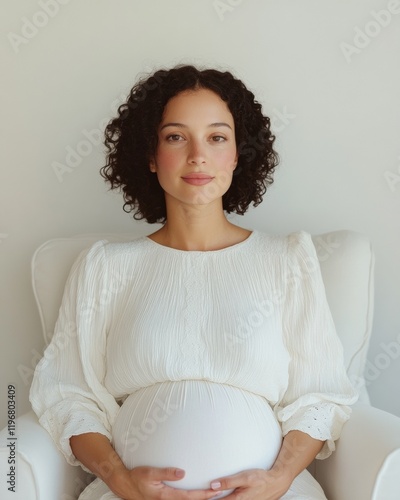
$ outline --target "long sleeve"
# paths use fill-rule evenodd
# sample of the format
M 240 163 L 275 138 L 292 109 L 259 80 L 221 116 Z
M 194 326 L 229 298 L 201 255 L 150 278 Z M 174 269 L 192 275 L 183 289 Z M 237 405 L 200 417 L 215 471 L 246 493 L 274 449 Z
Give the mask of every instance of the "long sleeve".
M 315 249 L 310 236 L 306 232 L 292 234 L 288 239 L 288 264 L 286 276 L 286 301 L 284 311 L 284 342 L 290 357 L 287 389 L 275 408 L 278 419 L 281 423 L 284 436 L 291 430 L 300 430 L 319 440 L 327 440 L 317 458 L 327 458 L 335 448 L 334 441 L 339 437 L 343 425 L 350 416 L 351 411 L 348 406 L 357 400 L 357 395 L 347 376 L 344 366 L 342 345 L 337 335 L 326 297 L 325 290 Z
M 108 393 L 103 384 L 105 373 L 105 353 L 107 326 L 107 317 L 111 300 L 107 284 L 107 268 L 104 263 L 104 242 L 99 242 L 80 255 L 72 268 L 65 288 L 62 302 L 52 341 L 45 351 L 44 356 L 36 368 L 30 392 L 30 402 L 41 424 L 49 433 L 70 464 L 80 464 L 72 453 L 69 442 L 70 436 L 90 432 L 98 432 L 110 438 L 111 424 L 119 407 L 112 395 Z

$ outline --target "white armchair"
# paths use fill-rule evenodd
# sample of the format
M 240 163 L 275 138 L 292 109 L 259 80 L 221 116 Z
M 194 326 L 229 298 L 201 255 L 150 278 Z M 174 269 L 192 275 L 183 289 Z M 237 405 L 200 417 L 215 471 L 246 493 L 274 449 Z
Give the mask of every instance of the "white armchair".
M 360 402 L 354 406 L 352 418 L 346 424 L 334 454 L 326 460 L 315 460 L 310 469 L 322 486 L 329 500 L 400 500 L 400 418 L 370 406 L 364 378 L 364 370 L 371 329 L 373 309 L 373 277 L 374 259 L 369 240 L 359 233 L 347 231 L 337 231 L 312 237 L 319 257 L 328 298 L 338 333 L 344 346 L 346 368 L 351 379 L 360 390 Z M 92 478 L 79 467 L 69 466 L 47 433 L 39 424 L 33 411 L 18 418 L 17 479 L 17 493 L 8 492 L 5 478 L 8 471 L 7 428 L 0 432 L 0 493 L 0 499 L 41 500 L 76 500 L 80 492 Z M 56 320 L 66 278 L 74 260 L 81 251 L 97 240 L 124 241 L 131 239 L 130 235 L 99 234 L 51 240 L 43 244 L 35 253 L 32 260 L 33 288 L 39 311 L 46 343 L 50 341 Z

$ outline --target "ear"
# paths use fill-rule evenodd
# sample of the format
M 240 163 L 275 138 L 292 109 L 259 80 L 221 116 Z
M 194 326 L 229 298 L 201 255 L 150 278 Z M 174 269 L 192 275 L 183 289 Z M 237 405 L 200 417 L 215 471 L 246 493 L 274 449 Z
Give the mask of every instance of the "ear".
M 238 160 L 238 154 L 236 154 L 233 165 L 233 170 L 235 170 L 237 166 Z
M 149 163 L 149 168 L 151 172 L 155 173 L 156 171 L 156 163 L 154 158 L 152 158 Z

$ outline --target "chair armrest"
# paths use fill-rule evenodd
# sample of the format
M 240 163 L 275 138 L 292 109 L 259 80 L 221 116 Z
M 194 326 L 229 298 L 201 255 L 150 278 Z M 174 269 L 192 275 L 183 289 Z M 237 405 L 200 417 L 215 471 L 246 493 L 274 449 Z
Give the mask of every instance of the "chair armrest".
M 45 429 L 41 427 L 34 412 L 30 411 L 16 419 L 16 456 L 17 460 L 15 473 L 16 485 L 16 494 L 8 490 L 9 484 L 4 480 L 11 468 L 8 462 L 10 453 L 7 427 L 0 432 L 0 478 L 0 499 L 7 499 L 23 498 L 25 500 L 75 500 L 86 485 L 91 481 L 92 477 L 80 467 L 69 465 Z
M 315 460 L 315 477 L 323 488 L 327 497 L 331 500 L 352 500 L 356 499 L 387 500 L 395 500 L 399 499 L 400 483 L 400 418 L 396 416 L 368 405 L 355 404 L 350 420 L 345 424 L 340 438 L 337 443 L 337 449 L 327 460 Z

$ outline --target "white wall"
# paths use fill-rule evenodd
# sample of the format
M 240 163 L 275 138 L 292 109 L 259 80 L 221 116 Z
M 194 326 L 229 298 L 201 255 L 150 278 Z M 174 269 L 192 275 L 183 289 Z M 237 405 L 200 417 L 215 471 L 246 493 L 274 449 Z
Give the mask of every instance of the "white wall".
M 275 232 L 286 232 L 302 228 L 313 233 L 345 228 L 369 234 L 376 252 L 376 308 L 373 339 L 369 355 L 369 388 L 374 405 L 400 415 L 398 383 L 400 376 L 400 268 L 399 264 L 400 152 L 400 70 L 397 57 L 400 52 L 400 3 L 396 0 L 364 0 L 324 2 L 317 0 L 120 0 L 116 2 L 104 0 L 18 0 L 2 8 L 0 45 L 3 73 L 0 131 L 2 142 L 0 219 L 1 301 L 0 351 L 1 355 L 0 426 L 6 422 L 6 387 L 9 383 L 17 386 L 19 414 L 28 408 L 27 396 L 33 368 L 42 352 L 43 342 L 30 285 L 30 259 L 35 247 L 48 238 L 84 232 L 121 231 L 140 235 L 155 229 L 135 222 L 123 212 L 120 195 L 109 193 L 98 173 L 103 161 L 102 145 L 94 145 L 85 157 L 68 167 L 65 154 L 85 139 L 85 130 L 93 135 L 101 122 L 113 115 L 116 100 L 127 93 L 140 72 L 185 61 L 231 69 L 251 87 L 274 120 L 282 162 L 276 174 L 276 181 L 262 205 L 239 220 L 239 224 Z M 397 14 L 380 14 L 381 28 L 371 12 L 389 8 Z M 55 175 L 54 162 L 66 165 L 70 171 Z M 367 38 L 356 29 L 371 33 Z M 43 14 L 45 6 L 52 15 Z M 37 29 L 30 22 L 43 26 Z

